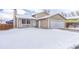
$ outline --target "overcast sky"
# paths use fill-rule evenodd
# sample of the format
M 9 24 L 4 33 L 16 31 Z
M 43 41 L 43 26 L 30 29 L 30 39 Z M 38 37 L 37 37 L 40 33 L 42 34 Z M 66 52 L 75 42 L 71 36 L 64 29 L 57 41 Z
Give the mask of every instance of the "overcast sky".
M 13 18 L 13 10 L 9 9 L 5 9 L 1 11 L 0 14 L 2 17 L 2 18 L 6 18 L 11 19 Z M 25 14 L 26 12 L 22 10 L 18 10 L 18 12 L 16 13 L 21 14 Z
M 2 17 L 5 18 L 12 19 L 13 17 L 13 10 L 11 9 L 0 9 L 0 16 L 4 16 Z M 44 9 L 28 9 L 27 12 L 25 10 L 19 9 L 17 11 L 18 14 L 26 14 L 31 15 L 32 12 L 38 12 L 42 12 L 43 10 Z M 71 11 L 75 11 L 77 9 L 68 9 L 70 10 L 62 9 L 50 9 L 54 12 L 58 12 L 57 11 L 59 12 L 62 11 L 66 13 L 70 12 Z M 30 14 L 28 11 L 28 10 L 32 11 L 31 12 Z
M 0 9 L 0 16 L 2 16 L 2 18 L 6 18 L 11 19 L 13 18 L 13 10 L 11 9 Z M 18 10 L 17 8 L 17 14 L 26 14 L 30 15 L 30 13 L 25 11 L 21 9 Z M 36 9 L 28 9 L 28 10 L 36 12 L 40 12 L 44 10 Z

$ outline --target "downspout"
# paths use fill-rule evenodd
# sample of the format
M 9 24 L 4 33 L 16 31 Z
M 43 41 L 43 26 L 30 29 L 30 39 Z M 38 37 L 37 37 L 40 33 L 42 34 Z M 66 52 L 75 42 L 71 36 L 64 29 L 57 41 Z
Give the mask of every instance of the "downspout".
M 48 17 L 48 30 L 50 27 L 50 21 Z

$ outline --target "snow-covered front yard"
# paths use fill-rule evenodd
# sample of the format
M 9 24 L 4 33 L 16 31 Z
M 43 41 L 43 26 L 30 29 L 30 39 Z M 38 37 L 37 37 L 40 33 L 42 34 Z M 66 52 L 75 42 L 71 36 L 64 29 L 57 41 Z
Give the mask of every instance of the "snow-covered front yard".
M 63 30 L 53 29 L 42 29 L 30 28 L 26 28 L 24 29 L 13 29 L 5 31 L 0 31 L 0 48 L 29 48 L 27 49 L 32 48 L 38 48 L 36 49 L 41 48 L 39 49 L 46 48 L 71 48 L 76 45 L 79 44 L 79 33 L 75 32 L 71 32 Z

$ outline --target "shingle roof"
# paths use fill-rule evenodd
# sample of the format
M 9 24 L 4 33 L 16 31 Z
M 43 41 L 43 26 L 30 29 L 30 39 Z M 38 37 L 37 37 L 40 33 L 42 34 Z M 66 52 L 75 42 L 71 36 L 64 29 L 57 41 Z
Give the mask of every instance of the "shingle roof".
M 50 14 L 52 15 L 43 16 L 45 17 L 35 18 L 31 16 L 23 15 L 16 15 L 16 17 L 21 18 L 33 19 L 38 20 L 47 18 L 57 15 L 59 15 L 65 19 L 62 15 L 58 14 Z
M 16 15 L 17 18 L 22 18 L 33 19 L 37 19 L 35 18 L 30 16 L 24 15 Z
M 42 13 L 47 13 L 43 11 L 41 12 L 40 12 L 32 14 L 33 15 L 39 14 Z M 47 14 L 49 14 L 48 12 Z
M 49 15 L 39 18 L 40 19 L 48 18 L 56 15 L 59 15 L 65 19 L 66 18 L 61 15 L 57 13 L 58 14 L 53 14 Z

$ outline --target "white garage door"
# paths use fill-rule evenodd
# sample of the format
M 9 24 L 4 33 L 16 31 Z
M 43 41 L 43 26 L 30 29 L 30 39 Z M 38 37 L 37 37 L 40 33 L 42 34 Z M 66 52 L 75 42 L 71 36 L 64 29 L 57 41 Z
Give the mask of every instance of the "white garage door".
M 62 21 L 52 21 L 51 24 L 51 28 L 64 28 L 65 27 L 65 23 Z

